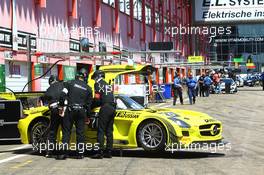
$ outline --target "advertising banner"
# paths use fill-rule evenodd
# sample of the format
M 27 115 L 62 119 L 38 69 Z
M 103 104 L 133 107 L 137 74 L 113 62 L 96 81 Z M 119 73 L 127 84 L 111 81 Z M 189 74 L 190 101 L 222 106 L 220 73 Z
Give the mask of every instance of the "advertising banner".
M 245 60 L 241 57 L 239 58 L 233 58 L 233 61 L 236 63 L 240 63 L 244 61 Z
M 0 92 L 5 92 L 5 65 L 0 65 Z
M 195 23 L 218 23 L 220 22 L 225 23 L 246 22 L 246 23 L 251 22 L 257 22 L 264 21 L 264 1 L 262 0 L 193 0 L 194 8 L 193 7 L 194 11 L 193 13 L 194 15 L 194 19 Z
M 256 67 L 254 63 L 246 63 L 246 67 L 249 69 L 255 69 Z
M 35 64 L 34 66 L 35 76 L 40 76 L 42 73 L 41 68 L 42 70 L 41 64 Z
M 188 56 L 188 62 L 191 63 L 195 63 L 204 62 L 204 60 L 203 56 Z
M 64 66 L 63 68 L 63 72 L 64 76 L 63 76 L 65 81 L 71 80 L 75 79 L 75 73 L 76 71 L 75 67 L 71 66 Z

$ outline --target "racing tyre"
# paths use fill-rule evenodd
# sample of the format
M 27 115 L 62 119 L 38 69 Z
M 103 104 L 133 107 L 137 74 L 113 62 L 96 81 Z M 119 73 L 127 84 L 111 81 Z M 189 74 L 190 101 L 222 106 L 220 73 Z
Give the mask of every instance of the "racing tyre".
M 40 121 L 36 123 L 35 123 L 32 128 L 30 132 L 31 140 L 31 142 L 34 148 L 38 148 L 44 143 L 46 143 L 48 135 L 48 123 L 44 121 Z
M 147 151 L 164 151 L 165 147 L 166 140 L 167 136 L 166 131 L 163 126 L 159 122 L 155 121 L 147 121 L 143 123 L 139 127 L 137 135 L 137 140 L 142 148 Z

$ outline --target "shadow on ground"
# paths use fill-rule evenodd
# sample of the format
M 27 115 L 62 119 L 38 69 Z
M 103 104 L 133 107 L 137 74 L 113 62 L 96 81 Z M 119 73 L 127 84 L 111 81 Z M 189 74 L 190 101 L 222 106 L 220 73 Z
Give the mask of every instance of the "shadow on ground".
M 7 140 L 9 141 L 4 140 L 2 141 L 0 141 L 0 145 L 9 145 L 22 144 L 20 140 Z
M 143 150 L 125 150 L 119 151 L 117 150 L 113 152 L 113 155 L 117 157 L 126 157 L 145 158 L 155 158 L 174 159 L 190 159 L 201 158 L 216 157 L 220 157 L 225 156 L 225 154 L 219 153 L 200 152 L 182 151 L 173 152 L 173 153 L 169 151 L 167 152 L 147 152 Z
M 112 153 L 113 157 L 135 158 L 149 158 L 154 159 L 152 158 L 163 159 L 197 159 L 215 157 L 222 157 L 226 155 L 222 153 L 198 152 L 185 151 L 169 152 L 164 152 L 166 151 L 160 152 L 149 152 L 142 150 L 137 149 L 135 150 L 114 150 Z M 26 154 L 34 156 L 40 156 L 40 157 L 45 155 L 45 152 L 40 153 L 39 151 L 35 151 L 34 152 L 32 148 L 25 148 L 27 149 L 14 150 L 0 151 L 0 153 L 4 153 L 7 152 L 15 154 Z M 85 157 L 89 158 L 89 157 L 95 153 L 96 152 L 89 151 L 91 152 L 85 152 Z M 75 158 L 75 152 L 70 152 L 69 157 L 70 158 Z

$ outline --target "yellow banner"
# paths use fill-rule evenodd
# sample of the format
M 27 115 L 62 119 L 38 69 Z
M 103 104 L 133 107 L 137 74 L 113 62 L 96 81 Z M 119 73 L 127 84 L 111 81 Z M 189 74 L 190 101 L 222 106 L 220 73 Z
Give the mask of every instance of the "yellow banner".
M 188 56 L 188 62 L 191 63 L 204 62 L 204 60 L 203 56 Z

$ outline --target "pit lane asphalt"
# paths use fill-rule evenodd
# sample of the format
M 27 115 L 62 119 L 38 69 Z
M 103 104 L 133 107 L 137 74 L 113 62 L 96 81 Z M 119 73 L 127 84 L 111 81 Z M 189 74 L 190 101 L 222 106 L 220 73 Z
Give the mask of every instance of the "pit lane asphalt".
M 212 95 L 208 98 L 198 98 L 196 105 L 187 105 L 188 101 L 185 100 L 186 105 L 176 105 L 176 108 L 185 109 L 190 109 L 204 112 L 223 122 L 223 134 L 226 140 L 231 143 L 231 150 L 217 151 L 217 153 L 213 153 L 202 151 L 186 151 L 158 153 L 149 153 L 145 152 L 140 149 L 132 150 L 123 150 L 121 158 L 119 150 L 114 151 L 114 157 L 111 159 L 93 160 L 87 157 L 83 160 L 69 159 L 64 161 L 60 161 L 53 159 L 47 159 L 32 151 L 31 145 L 24 145 L 16 143 L 0 143 L 0 175 L 14 174 L 25 175 L 48 174 L 60 175 L 75 174 L 129 174 L 133 175 L 138 174 L 160 174 L 164 175 L 181 174 L 237 174 L 241 175 L 252 174 L 263 174 L 264 170 L 264 151 L 263 147 L 264 143 L 264 91 L 259 87 L 250 88 L 246 87 L 238 89 L 241 90 L 236 94 L 220 94 Z M 167 107 L 171 107 L 171 100 L 166 103 L 160 104 L 152 104 L 152 106 Z

